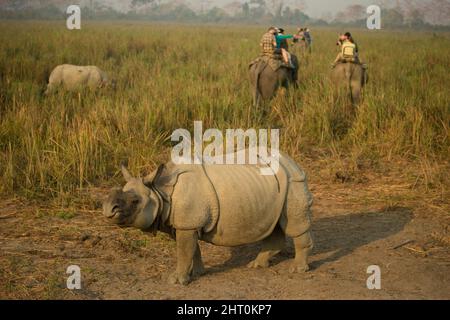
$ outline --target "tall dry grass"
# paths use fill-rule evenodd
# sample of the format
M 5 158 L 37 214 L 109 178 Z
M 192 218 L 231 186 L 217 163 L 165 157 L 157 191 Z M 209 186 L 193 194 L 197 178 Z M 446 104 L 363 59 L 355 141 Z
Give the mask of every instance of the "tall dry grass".
M 447 34 L 353 31 L 362 52 L 362 59 L 369 63 L 370 81 L 364 93 L 364 101 L 351 119 L 347 102 L 334 102 L 328 79 L 331 64 L 336 54 L 335 41 L 337 30 L 313 30 L 314 41 L 313 56 L 301 60 L 300 89 L 280 101 L 275 101 L 271 113 L 263 117 L 252 109 L 247 72 L 248 63 L 258 55 L 260 37 L 265 29 L 260 27 L 233 27 L 189 26 L 118 23 L 83 24 L 81 31 L 67 31 L 62 23 L 25 22 L 1 22 L 0 45 L 0 191 L 5 194 L 21 193 L 31 197 L 71 194 L 85 187 L 107 183 L 116 172 L 119 162 L 127 160 L 132 170 L 148 172 L 158 162 L 166 160 L 171 145 L 169 136 L 176 128 L 193 128 L 193 120 L 202 120 L 205 128 L 281 128 L 281 148 L 296 158 L 319 152 L 320 157 L 362 159 L 386 162 L 399 158 L 422 167 L 427 185 L 441 185 L 449 174 L 436 169 L 448 163 L 449 150 L 450 102 L 449 84 L 450 42 Z M 41 91 L 50 70 L 57 64 L 98 65 L 118 80 L 117 92 L 58 93 L 49 97 L 42 97 Z

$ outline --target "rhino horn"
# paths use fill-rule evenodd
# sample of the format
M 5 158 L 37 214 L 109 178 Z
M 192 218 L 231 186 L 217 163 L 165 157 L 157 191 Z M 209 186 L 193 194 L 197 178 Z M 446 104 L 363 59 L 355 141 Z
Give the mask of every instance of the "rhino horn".
M 133 177 L 132 176 L 126 167 L 122 164 L 121 166 L 121 170 L 124 178 L 128 183 Z

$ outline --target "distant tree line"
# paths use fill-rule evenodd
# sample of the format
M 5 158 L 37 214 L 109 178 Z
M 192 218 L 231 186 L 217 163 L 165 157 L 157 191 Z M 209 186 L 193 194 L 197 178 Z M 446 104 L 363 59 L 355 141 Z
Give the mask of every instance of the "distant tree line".
M 304 13 L 305 7 L 303 1 L 287 0 L 249 0 L 243 3 L 238 1 L 233 2 L 223 8 L 202 6 L 200 10 L 194 10 L 183 1 L 131 0 L 128 12 L 119 12 L 110 7 L 91 1 L 90 5 L 82 7 L 82 13 L 83 19 L 101 20 L 139 20 L 220 23 L 244 23 L 297 25 L 301 26 L 312 25 L 351 27 L 365 27 L 367 18 L 366 7 L 359 5 L 351 5 L 338 12 L 331 14 L 326 18 L 314 19 Z M 398 0 L 395 6 L 380 0 L 379 4 L 382 9 L 382 28 L 449 29 L 450 17 L 450 0 L 430 0 L 426 1 Z M 62 19 L 66 17 L 64 9 L 54 4 L 38 7 L 18 7 L 0 8 L 0 19 Z M 201 4 L 208 0 L 200 0 Z

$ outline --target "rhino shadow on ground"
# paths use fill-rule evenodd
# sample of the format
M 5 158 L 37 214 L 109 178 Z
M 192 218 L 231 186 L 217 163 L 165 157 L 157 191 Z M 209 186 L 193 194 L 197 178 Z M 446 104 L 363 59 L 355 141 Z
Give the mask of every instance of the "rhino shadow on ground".
M 394 235 L 402 231 L 407 224 L 411 221 L 413 215 L 412 209 L 403 207 L 395 207 L 388 210 L 351 213 L 343 215 L 319 218 L 313 219 L 312 234 L 315 244 L 310 260 L 310 266 L 312 270 L 316 269 L 322 265 L 336 261 L 350 254 L 357 249 L 378 240 L 384 239 Z M 211 267 L 206 270 L 209 274 L 222 272 L 234 268 L 244 266 L 254 259 L 258 253 L 261 247 L 261 243 L 231 248 L 231 257 L 222 264 Z M 286 248 L 271 261 L 271 266 L 276 265 L 288 259 L 294 258 L 294 252 L 292 240 L 288 238 Z M 318 260 L 314 259 L 315 255 L 330 253 L 328 257 Z

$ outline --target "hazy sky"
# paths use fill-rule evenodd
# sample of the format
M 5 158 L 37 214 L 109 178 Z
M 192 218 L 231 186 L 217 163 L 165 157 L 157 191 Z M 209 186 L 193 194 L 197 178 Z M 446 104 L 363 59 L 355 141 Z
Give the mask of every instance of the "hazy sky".
M 309 15 L 315 18 L 320 18 L 323 14 L 328 13 L 334 14 L 339 11 L 341 11 L 348 6 L 352 4 L 358 4 L 366 6 L 377 3 L 377 0 L 304 0 L 307 7 L 305 11 Z M 240 3 L 247 2 L 251 0 L 188 0 L 194 4 L 198 4 L 202 2 L 202 1 L 207 2 L 209 7 L 216 5 L 222 6 L 229 3 L 237 1 L 242 2 Z M 296 2 L 296 0 L 285 0 L 286 5 L 287 4 Z M 266 3 L 270 3 L 270 0 L 266 0 Z
M 306 5 L 306 13 L 315 18 L 319 18 L 328 13 L 334 14 L 339 11 L 341 11 L 349 5 L 354 4 L 358 4 L 368 6 L 377 2 L 377 0 L 303 0 Z M 182 0 L 188 3 L 197 9 L 201 6 L 201 2 L 206 7 L 212 8 L 210 7 L 217 6 L 222 7 L 227 4 L 238 1 L 242 3 L 246 2 L 250 2 L 250 0 Z M 114 9 L 123 10 L 127 10 L 132 0 L 92 0 L 95 2 L 111 5 Z M 43 4 L 48 3 L 53 3 L 62 4 L 74 2 L 83 5 L 89 4 L 91 0 L 76 0 L 72 1 L 68 0 L 41 0 L 39 3 Z M 9 3 L 14 3 L 14 0 L 0 0 L 0 6 Z M 286 5 L 299 2 L 301 0 L 284 0 Z M 38 2 L 37 0 L 29 1 L 25 0 L 25 2 L 34 3 Z M 174 1 L 178 1 L 176 0 L 160 0 L 161 2 Z M 266 3 L 270 4 L 272 0 L 266 0 Z
M 329 12 L 330 13 L 335 13 L 352 4 L 360 4 L 366 6 L 368 6 L 375 3 L 375 0 L 305 0 L 307 7 L 306 11 L 310 16 L 315 17 L 321 17 L 325 13 Z

